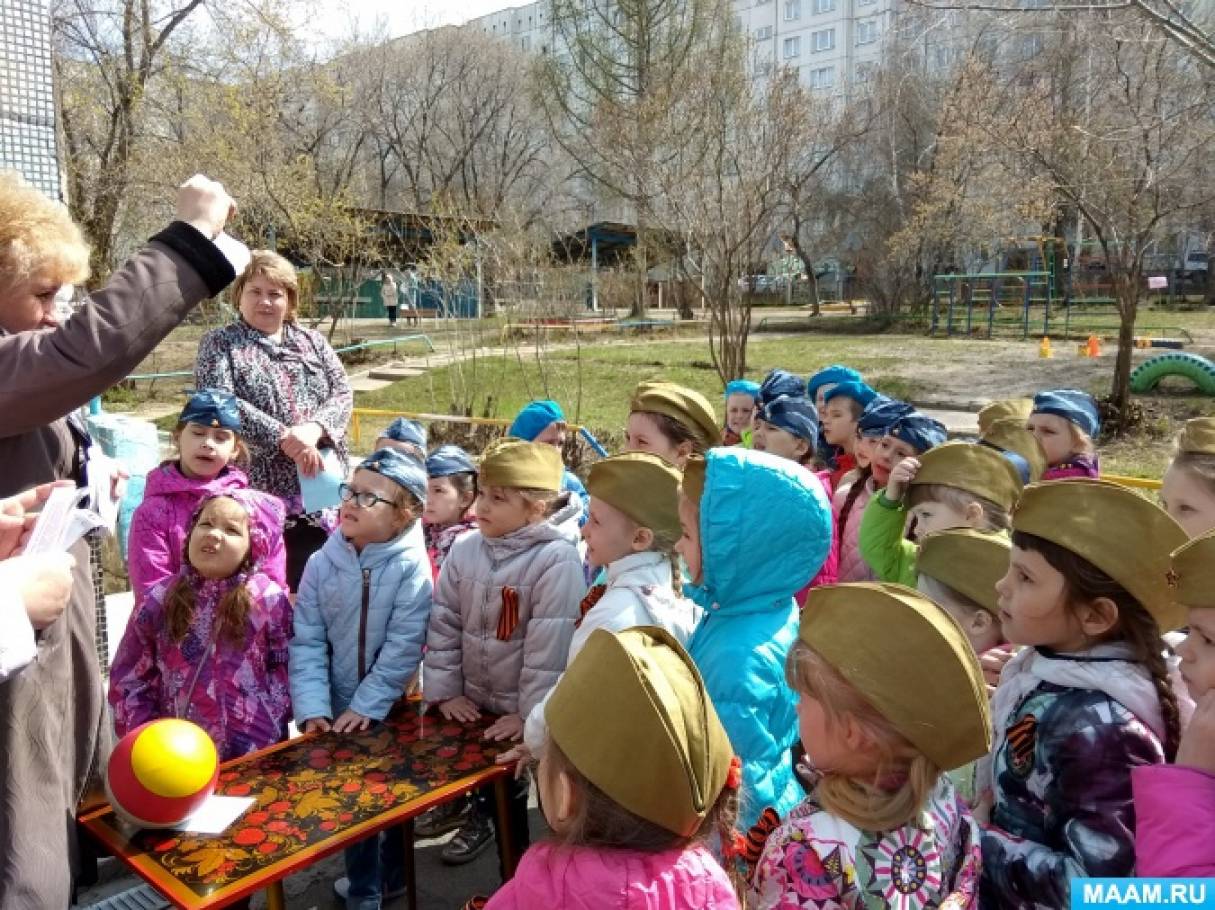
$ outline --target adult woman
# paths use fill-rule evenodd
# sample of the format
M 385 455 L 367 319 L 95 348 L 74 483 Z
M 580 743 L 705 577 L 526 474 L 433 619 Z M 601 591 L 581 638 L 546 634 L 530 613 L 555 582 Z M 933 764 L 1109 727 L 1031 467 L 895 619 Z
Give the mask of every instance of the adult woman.
M 197 175 L 179 189 L 178 218 L 130 260 L 66 322 L 61 323 L 54 303 L 62 285 L 83 280 L 88 274 L 88 247 L 65 209 L 10 175 L 0 175 L 0 466 L 0 496 L 10 496 L 34 485 L 61 479 L 84 481 L 87 435 L 71 412 L 125 376 L 201 301 L 221 291 L 235 276 L 234 268 L 214 244 L 233 206 L 221 185 Z M 64 613 L 39 632 L 35 660 L 0 685 L 0 907 L 65 907 L 70 903 L 75 852 L 74 811 L 91 777 L 103 764 L 110 735 L 95 643 L 95 608 L 87 541 L 72 547 L 75 565 L 71 598 Z
M 297 324 L 298 284 L 294 268 L 282 257 L 270 251 L 254 251 L 249 265 L 233 285 L 232 295 L 241 316 L 235 323 L 208 333 L 200 342 L 195 372 L 197 386 L 226 389 L 240 401 L 242 435 L 251 449 L 250 484 L 255 488 L 279 496 L 285 503 L 288 516 L 284 532 L 289 588 L 296 591 L 308 557 L 325 542 L 331 521 L 324 513 L 305 514 L 298 475 L 313 476 L 322 468 L 322 451 L 333 448 L 345 469 L 346 457 L 345 436 L 354 398 L 343 365 L 322 335 Z

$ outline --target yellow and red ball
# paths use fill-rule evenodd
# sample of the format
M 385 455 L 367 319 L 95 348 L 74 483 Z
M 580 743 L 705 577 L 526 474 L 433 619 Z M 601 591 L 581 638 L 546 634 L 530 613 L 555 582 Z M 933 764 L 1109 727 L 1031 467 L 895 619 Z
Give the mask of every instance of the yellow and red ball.
M 190 815 L 214 792 L 219 772 L 218 754 L 214 743 L 202 728 L 188 721 L 168 718 L 148 722 L 127 733 L 113 750 L 106 773 L 106 792 L 112 806 L 117 814 L 138 826 L 148 828 L 173 827 Z

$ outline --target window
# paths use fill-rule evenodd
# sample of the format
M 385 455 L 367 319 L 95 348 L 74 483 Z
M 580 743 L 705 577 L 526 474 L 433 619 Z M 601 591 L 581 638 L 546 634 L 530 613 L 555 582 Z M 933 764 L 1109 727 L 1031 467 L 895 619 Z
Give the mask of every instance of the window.
M 785 59 L 791 59 L 800 56 L 800 36 L 795 36 L 784 39 L 783 50 Z
M 521 38 L 521 49 L 526 52 L 530 50 L 530 36 L 526 35 Z
M 878 36 L 877 20 L 872 18 L 858 21 L 856 25 L 856 45 L 862 45 L 869 44 L 875 42 Z
M 813 10 L 816 15 L 834 11 L 836 8 L 836 0 L 813 0 Z
M 759 28 L 756 32 L 756 40 L 765 40 L 771 38 L 773 33 L 773 29 L 772 26 L 766 26 Z
M 784 21 L 790 21 L 800 19 L 801 13 L 801 0 L 785 0 L 784 13 Z
M 876 2 L 873 0 L 856 0 L 856 5 L 860 6 L 871 5 Z
M 832 50 L 835 46 L 835 29 L 833 28 L 813 32 L 811 35 L 812 52 L 820 52 Z
M 813 89 L 824 89 L 832 87 L 834 80 L 834 67 L 824 67 L 822 68 L 814 69 L 810 71 L 810 87 Z

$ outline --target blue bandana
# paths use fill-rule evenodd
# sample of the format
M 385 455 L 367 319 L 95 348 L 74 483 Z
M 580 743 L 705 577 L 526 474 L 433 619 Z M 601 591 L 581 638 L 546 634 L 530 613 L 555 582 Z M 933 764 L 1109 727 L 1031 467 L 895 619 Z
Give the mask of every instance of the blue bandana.
M 224 390 L 212 388 L 204 388 L 194 393 L 184 407 L 179 418 L 179 422 L 197 424 L 209 427 L 226 429 L 238 433 L 242 430 L 238 402 L 234 395 Z
M 1092 396 L 1085 392 L 1073 389 L 1062 389 L 1041 392 L 1034 397 L 1033 413 L 1049 414 L 1061 417 L 1074 424 L 1090 437 L 1095 437 L 1100 430 L 1100 421 L 1096 402 Z
M 760 385 L 752 381 L 740 379 L 730 381 L 726 386 L 724 394 L 727 399 L 732 395 L 737 394 L 742 394 L 751 397 L 754 401 L 760 397 L 761 389 Z
M 445 444 L 435 449 L 426 460 L 426 466 L 427 474 L 431 477 L 444 477 L 456 474 L 467 473 L 476 473 L 476 467 L 465 450 L 458 446 L 449 444 Z
M 529 442 L 533 441 L 550 425 L 555 422 L 565 422 L 565 416 L 560 406 L 553 400 L 535 400 L 526 405 L 519 413 L 507 431 L 508 436 Z
M 819 423 L 815 406 L 811 400 L 800 395 L 795 397 L 791 396 L 781 396 L 765 405 L 758 414 L 760 418 L 800 439 L 807 441 L 813 450 L 819 436 Z
M 815 373 L 809 378 L 806 388 L 809 397 L 815 398 L 820 387 L 829 384 L 838 384 L 848 382 L 862 382 L 863 378 L 858 371 L 842 365 L 834 364 Z
M 381 435 L 381 436 L 397 442 L 412 444 L 424 450 L 427 444 L 427 431 L 421 423 L 401 417 L 395 419 Z
M 946 441 L 947 431 L 943 423 L 914 411 L 901 418 L 889 428 L 888 434 L 912 446 L 921 454 Z
M 913 413 L 915 409 L 912 405 L 878 394 L 865 408 L 858 422 L 858 430 L 861 436 L 868 438 L 879 438 L 885 435 L 890 428 L 902 418 Z
M 840 397 L 849 398 L 859 403 L 862 408 L 866 407 L 877 397 L 878 393 L 862 381 L 846 381 L 836 385 L 824 394 L 824 403 L 829 402 L 835 398 Z
M 372 471 L 390 479 L 409 492 L 420 502 L 425 503 L 427 490 L 427 476 L 424 466 L 416 459 L 396 449 L 382 448 L 370 455 L 358 465 L 358 469 Z
M 802 395 L 804 387 L 801 379 L 796 375 L 782 369 L 777 369 L 770 372 L 764 379 L 759 391 L 759 402 L 763 404 L 772 401 L 781 396 L 797 397 Z

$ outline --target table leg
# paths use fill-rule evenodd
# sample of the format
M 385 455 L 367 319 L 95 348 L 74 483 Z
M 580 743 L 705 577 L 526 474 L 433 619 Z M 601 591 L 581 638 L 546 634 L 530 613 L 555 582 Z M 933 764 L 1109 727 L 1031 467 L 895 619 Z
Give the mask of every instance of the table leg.
M 278 880 L 271 884 L 265 891 L 267 910 L 286 910 L 286 904 L 282 880 Z
M 517 867 L 517 859 L 511 826 L 509 785 L 511 781 L 509 776 L 499 776 L 494 783 L 495 800 L 498 823 L 498 847 L 505 880 L 512 878 Z
M 415 830 L 414 819 L 410 818 L 403 823 L 402 828 L 404 847 L 403 867 L 406 890 L 406 898 L 408 910 L 418 910 L 417 895 L 417 883 L 415 869 Z

